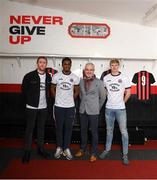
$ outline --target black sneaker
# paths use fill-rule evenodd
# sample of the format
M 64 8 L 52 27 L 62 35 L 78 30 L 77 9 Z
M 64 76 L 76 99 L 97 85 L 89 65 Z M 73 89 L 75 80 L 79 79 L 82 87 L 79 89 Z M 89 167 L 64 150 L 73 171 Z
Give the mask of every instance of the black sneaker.
M 38 154 L 44 158 L 46 158 L 44 159 L 50 158 L 50 154 L 42 147 L 39 147 L 37 150 Z
M 30 150 L 26 150 L 23 157 L 22 158 L 22 163 L 25 163 L 23 164 L 28 163 L 29 163 L 31 154 L 31 151 Z

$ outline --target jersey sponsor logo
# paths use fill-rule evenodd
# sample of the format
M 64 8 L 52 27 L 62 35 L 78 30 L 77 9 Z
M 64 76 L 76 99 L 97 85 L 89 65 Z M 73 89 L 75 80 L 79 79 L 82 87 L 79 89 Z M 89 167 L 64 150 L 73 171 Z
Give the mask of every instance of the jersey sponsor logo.
M 44 91 L 45 89 L 45 84 L 46 83 L 42 82 L 40 84 L 40 91 Z
M 62 82 L 60 85 L 60 89 L 65 90 L 70 90 L 71 88 L 71 84 L 67 82 Z
M 120 85 L 116 83 L 111 84 L 109 85 L 110 87 L 110 91 L 115 92 L 116 92 L 120 90 L 119 87 Z

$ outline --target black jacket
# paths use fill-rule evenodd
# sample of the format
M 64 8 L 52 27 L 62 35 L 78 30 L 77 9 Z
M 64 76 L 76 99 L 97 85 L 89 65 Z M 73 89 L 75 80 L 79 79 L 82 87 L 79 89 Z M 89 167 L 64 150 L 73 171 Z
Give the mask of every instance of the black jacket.
M 40 78 L 38 74 L 37 70 L 30 72 L 24 76 L 22 83 L 22 92 L 24 96 L 25 102 L 27 104 L 34 107 L 38 107 L 40 94 Z M 46 100 L 48 105 L 48 99 L 50 96 L 51 79 L 51 77 L 47 72 L 46 75 Z

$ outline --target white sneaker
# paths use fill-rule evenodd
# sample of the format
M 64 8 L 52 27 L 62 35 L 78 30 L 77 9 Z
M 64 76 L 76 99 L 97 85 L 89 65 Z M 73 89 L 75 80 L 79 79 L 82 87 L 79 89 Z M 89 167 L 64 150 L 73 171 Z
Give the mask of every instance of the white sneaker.
M 58 159 L 60 158 L 63 153 L 63 151 L 61 147 L 57 147 L 56 151 L 54 155 L 55 158 Z
M 69 148 L 68 147 L 65 151 L 64 149 L 63 156 L 67 157 L 66 158 L 66 159 L 71 160 L 73 157 L 71 153 Z

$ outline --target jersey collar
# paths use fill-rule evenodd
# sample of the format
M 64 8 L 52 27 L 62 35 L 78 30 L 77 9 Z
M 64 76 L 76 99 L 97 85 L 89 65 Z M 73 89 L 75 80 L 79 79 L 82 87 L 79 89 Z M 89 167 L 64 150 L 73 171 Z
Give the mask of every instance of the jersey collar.
M 70 74 L 65 74 L 62 70 L 62 73 L 65 75 L 70 75 L 71 74 L 71 70 L 69 73 Z
M 117 75 L 113 75 L 111 71 L 111 75 L 114 76 L 118 76 L 122 73 L 120 71 Z

